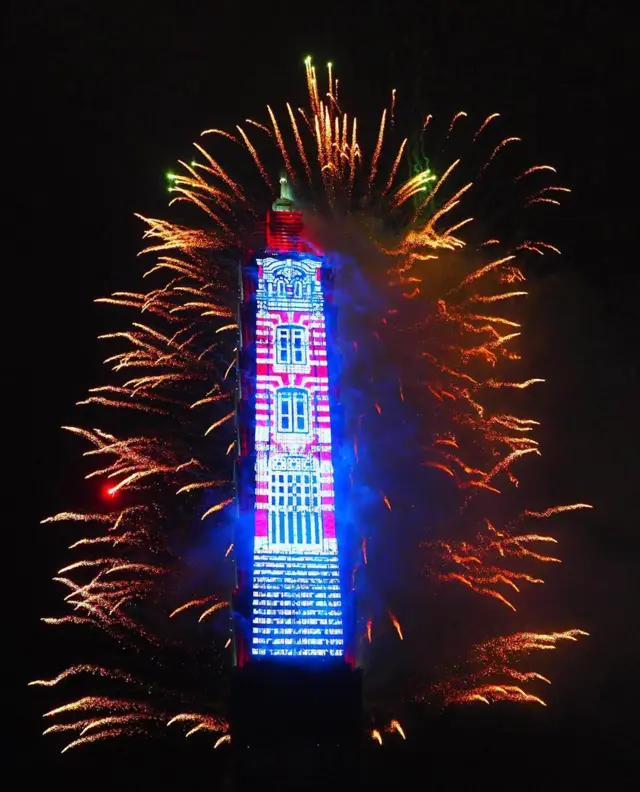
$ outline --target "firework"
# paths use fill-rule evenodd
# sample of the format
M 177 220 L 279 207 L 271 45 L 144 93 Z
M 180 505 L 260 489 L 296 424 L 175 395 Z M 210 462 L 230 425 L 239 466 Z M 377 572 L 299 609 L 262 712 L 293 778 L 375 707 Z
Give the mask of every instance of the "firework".
M 514 518 L 495 519 L 495 503 L 500 494 L 517 486 L 523 461 L 541 454 L 534 436 L 537 421 L 502 408 L 503 397 L 540 386 L 540 378 L 517 380 L 507 372 L 522 350 L 516 303 L 526 295 L 521 261 L 527 256 L 560 252 L 545 242 L 488 237 L 481 222 L 463 213 L 466 201 L 482 188 L 496 161 L 516 149 L 519 137 L 490 138 L 498 124 L 496 112 L 473 126 L 466 112 L 457 113 L 445 129 L 448 144 L 467 128 L 473 151 L 486 151 L 479 161 L 453 156 L 438 168 L 415 157 L 416 145 L 396 136 L 400 108 L 395 89 L 368 144 L 361 144 L 358 119 L 342 109 L 337 80 L 329 68 L 328 91 L 321 90 L 315 66 L 305 61 L 309 106 L 278 113 L 267 105 L 263 122 L 249 121 L 231 131 L 207 129 L 207 148 L 196 141 L 194 159 L 168 175 L 171 201 L 178 221 L 140 217 L 152 262 L 144 275 L 148 291 L 120 291 L 98 301 L 133 311 L 134 319 L 126 331 L 103 336 L 105 343 L 126 345 L 107 354 L 113 382 L 92 389 L 81 405 L 132 413 L 131 432 L 65 427 L 88 444 L 86 478 L 104 482 L 110 505 L 99 513 L 62 512 L 44 523 L 75 522 L 87 531 L 71 544 L 72 560 L 58 572 L 54 580 L 64 587 L 65 614 L 45 618 L 46 623 L 97 628 L 150 659 L 145 680 L 122 669 L 76 664 L 52 679 L 31 684 L 59 689 L 71 678 L 86 676 L 127 689 L 127 696 L 91 695 L 50 710 L 46 718 L 62 718 L 45 732 L 74 734 L 66 748 L 182 724 L 187 736 L 212 734 L 214 748 L 230 740 L 222 707 L 210 701 L 213 672 L 231 664 L 228 605 L 234 552 L 231 536 L 232 477 L 237 319 L 237 262 L 247 254 L 258 220 L 273 201 L 279 173 L 284 169 L 312 227 L 348 229 L 355 228 L 375 260 L 357 262 L 370 283 L 385 294 L 385 309 L 372 319 L 369 338 L 354 337 L 351 349 L 356 357 L 372 337 L 387 356 L 403 342 L 393 399 L 404 409 L 419 403 L 422 424 L 414 439 L 422 454 L 414 476 L 437 477 L 458 499 L 444 517 L 416 532 L 413 559 L 423 568 L 425 585 L 451 582 L 515 611 L 514 597 L 543 579 L 521 564 L 558 564 L 557 540 L 532 528 L 532 523 L 587 504 L 519 511 Z M 517 670 L 518 660 L 584 634 L 574 630 L 560 633 L 520 633 L 478 645 L 469 654 L 472 670 L 433 685 L 446 703 L 503 700 L 543 703 L 523 686 L 549 682 L 537 672 Z M 536 165 L 517 171 L 510 185 L 523 208 L 558 202 L 566 187 L 541 181 L 556 174 L 552 166 Z M 413 638 L 387 604 L 363 596 L 362 639 L 369 646 L 390 627 L 406 647 Z M 353 454 L 348 479 L 358 481 L 363 428 L 371 417 L 381 433 L 394 410 L 369 379 L 370 402 L 353 422 Z M 223 536 L 219 576 L 200 574 L 189 550 L 214 533 Z M 356 586 L 386 545 L 365 534 L 351 537 L 360 559 L 352 578 Z M 385 541 L 392 543 L 399 527 L 394 496 L 368 482 L 389 528 Z M 189 684 L 166 673 L 165 653 L 178 652 Z M 255 184 L 234 178 L 234 164 L 241 158 L 255 169 Z M 398 720 L 370 733 L 382 745 L 382 729 L 406 737 Z M 419 139 L 422 148 L 435 123 L 428 115 Z

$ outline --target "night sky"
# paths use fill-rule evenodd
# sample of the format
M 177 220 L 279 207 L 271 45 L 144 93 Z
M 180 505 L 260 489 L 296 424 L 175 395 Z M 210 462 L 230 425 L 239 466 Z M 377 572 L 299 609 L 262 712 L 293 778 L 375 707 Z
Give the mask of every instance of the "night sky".
M 303 57 L 311 53 L 318 66 L 331 59 L 360 118 L 374 125 L 392 87 L 398 89 L 398 102 L 419 102 L 424 110 L 445 117 L 461 109 L 480 115 L 498 110 L 541 162 L 552 162 L 573 191 L 560 210 L 549 212 L 547 238 L 562 249 L 564 257 L 539 264 L 531 274 L 530 354 L 535 372 L 549 381 L 541 395 L 543 466 L 538 480 L 553 502 L 589 501 L 596 508 L 559 529 L 565 561 L 551 583 L 557 625 L 580 626 L 592 634 L 582 645 L 557 653 L 549 711 L 529 716 L 505 707 L 483 720 L 459 711 L 377 764 L 381 779 L 398 772 L 397 784 L 418 779 L 476 789 L 566 789 L 591 784 L 596 773 L 607 788 L 638 788 L 632 752 L 640 642 L 636 607 L 640 570 L 637 534 L 638 362 L 634 340 L 638 285 L 636 198 L 632 172 L 637 163 L 632 37 L 637 31 L 620 1 L 607 4 L 575 0 L 392 2 L 332 4 L 209 2 L 38 2 L 13 2 L 7 32 L 10 61 L 4 75 L 11 109 L 3 122 L 15 132 L 15 142 L 5 149 L 5 164 L 20 168 L 8 195 L 16 257 L 4 264 L 17 286 L 4 294 L 12 320 L 9 332 L 24 349 L 9 379 L 7 421 L 23 426 L 6 536 L 16 540 L 4 563 L 19 570 L 10 598 L 19 601 L 20 621 L 5 634 L 5 695 L 19 691 L 14 757 L 21 784 L 64 782 L 67 789 L 86 788 L 87 774 L 102 774 L 90 787 L 130 789 L 144 780 L 162 790 L 179 783 L 215 784 L 210 756 L 189 752 L 155 756 L 153 747 L 119 749 L 132 770 L 124 778 L 114 765 L 100 770 L 101 754 L 90 748 L 58 759 L 56 746 L 41 737 L 42 700 L 25 682 L 42 674 L 42 662 L 57 638 L 37 622 L 57 606 L 59 592 L 49 580 L 65 557 L 66 537 L 38 521 L 58 511 L 97 503 L 98 494 L 80 480 L 77 444 L 58 427 L 83 422 L 74 403 L 106 376 L 98 334 L 114 327 L 114 311 L 93 304 L 93 298 L 138 285 L 141 226 L 132 213 L 163 216 L 167 199 L 165 175 L 204 127 L 226 128 L 261 113 L 266 102 L 304 101 Z

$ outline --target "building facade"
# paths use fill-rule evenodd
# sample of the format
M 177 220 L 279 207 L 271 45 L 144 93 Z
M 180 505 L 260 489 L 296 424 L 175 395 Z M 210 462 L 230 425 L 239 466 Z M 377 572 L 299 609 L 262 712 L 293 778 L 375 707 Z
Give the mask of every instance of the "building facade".
M 251 391 L 251 399 L 244 398 L 244 421 L 241 414 L 241 453 L 251 468 L 252 498 L 240 497 L 241 510 L 252 513 L 251 569 L 244 581 L 251 579 L 251 634 L 244 652 L 246 659 L 277 657 L 344 657 L 345 650 L 341 584 L 336 530 L 329 379 L 325 314 L 326 298 L 323 287 L 326 264 L 321 256 L 301 251 L 295 231 L 301 229 L 301 213 L 282 210 L 277 203 L 268 218 L 265 251 L 251 259 L 243 274 L 242 345 L 251 350 L 253 377 L 244 377 L 244 390 Z

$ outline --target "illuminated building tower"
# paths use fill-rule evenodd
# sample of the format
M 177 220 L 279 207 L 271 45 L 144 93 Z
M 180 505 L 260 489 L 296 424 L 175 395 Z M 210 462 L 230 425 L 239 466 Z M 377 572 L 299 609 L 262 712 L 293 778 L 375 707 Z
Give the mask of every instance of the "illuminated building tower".
M 242 268 L 241 347 L 239 354 L 240 389 L 238 409 L 239 453 L 237 477 L 240 513 L 236 537 L 237 585 L 234 602 L 237 673 L 232 730 L 242 742 L 266 740 L 293 723 L 308 718 L 314 740 L 336 720 L 352 729 L 359 720 L 359 679 L 348 659 L 343 588 L 336 524 L 334 472 L 332 452 L 332 415 L 336 412 L 335 383 L 330 383 L 331 363 L 328 359 L 327 324 L 332 315 L 331 296 L 332 271 L 303 238 L 302 212 L 295 212 L 283 178 L 280 197 L 267 215 L 261 251 L 251 256 Z M 261 711 L 268 720 L 260 734 Z M 346 701 L 350 717 L 343 711 Z M 332 712 L 321 712 L 331 704 Z M 274 716 L 282 721 L 276 728 Z

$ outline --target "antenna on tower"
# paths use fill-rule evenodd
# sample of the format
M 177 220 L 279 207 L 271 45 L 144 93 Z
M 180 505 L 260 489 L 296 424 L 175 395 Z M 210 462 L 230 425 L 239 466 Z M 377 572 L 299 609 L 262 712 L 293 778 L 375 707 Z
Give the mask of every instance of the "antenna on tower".
M 279 179 L 280 187 L 280 197 L 273 203 L 272 208 L 275 211 L 284 211 L 289 212 L 294 210 L 294 202 L 290 186 L 286 175 L 282 174 Z

